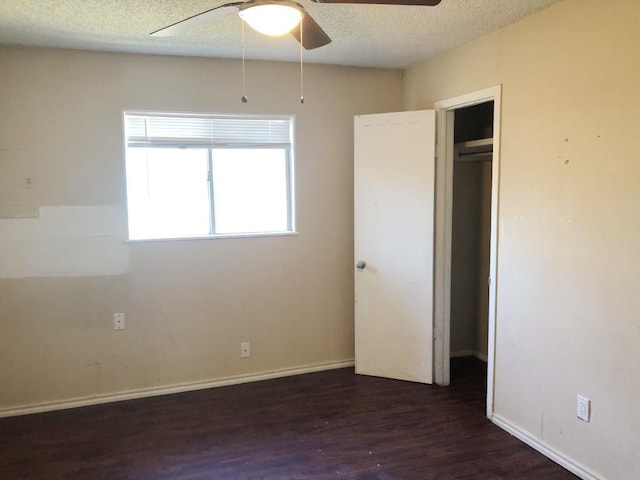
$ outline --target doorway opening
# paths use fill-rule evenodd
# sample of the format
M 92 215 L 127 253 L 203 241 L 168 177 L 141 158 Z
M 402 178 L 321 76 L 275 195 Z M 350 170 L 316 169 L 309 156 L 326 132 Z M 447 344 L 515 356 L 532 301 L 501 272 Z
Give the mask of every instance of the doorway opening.
M 494 100 L 478 104 L 453 110 L 454 124 L 453 191 L 451 245 L 450 346 L 450 380 L 453 386 L 463 382 L 476 398 L 468 399 L 484 410 L 487 366 L 488 336 L 489 267 L 491 228 L 491 188 L 493 149 L 493 132 Z
M 491 419 L 493 412 L 493 392 L 495 373 L 495 320 L 496 302 L 500 116 L 501 87 L 497 86 L 436 103 L 437 126 L 436 205 L 435 232 L 434 371 L 436 384 L 448 385 L 458 379 L 468 381 L 468 375 L 479 375 L 481 402 L 485 403 L 487 416 Z

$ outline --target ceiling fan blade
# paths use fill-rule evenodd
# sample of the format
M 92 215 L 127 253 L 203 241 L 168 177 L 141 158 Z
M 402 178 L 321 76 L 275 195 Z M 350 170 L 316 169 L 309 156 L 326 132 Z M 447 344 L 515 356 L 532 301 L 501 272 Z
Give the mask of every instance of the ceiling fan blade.
M 317 48 L 325 45 L 331 42 L 330 38 L 313 18 L 305 10 L 305 14 L 301 22 L 301 27 L 296 27 L 290 32 L 303 47 L 308 50 Z M 301 33 L 300 28 L 302 28 L 302 40 L 300 33 Z
M 155 31 L 150 34 L 151 36 L 164 37 L 176 35 L 196 26 L 210 21 L 229 13 L 231 8 L 238 6 L 245 2 L 233 2 L 216 7 L 189 17 Z
M 316 3 L 339 4 L 367 4 L 380 5 L 417 6 L 437 6 L 442 0 L 311 0 Z

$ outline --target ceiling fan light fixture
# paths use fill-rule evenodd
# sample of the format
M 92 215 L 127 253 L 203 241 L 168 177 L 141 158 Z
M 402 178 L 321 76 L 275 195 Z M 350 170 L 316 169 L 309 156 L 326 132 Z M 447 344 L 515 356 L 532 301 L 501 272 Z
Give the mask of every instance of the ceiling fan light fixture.
M 239 12 L 240 17 L 255 30 L 263 34 L 271 36 L 280 36 L 288 33 L 299 24 L 305 13 L 293 2 L 279 2 L 277 3 L 264 3 L 252 4 L 245 8 L 241 8 Z

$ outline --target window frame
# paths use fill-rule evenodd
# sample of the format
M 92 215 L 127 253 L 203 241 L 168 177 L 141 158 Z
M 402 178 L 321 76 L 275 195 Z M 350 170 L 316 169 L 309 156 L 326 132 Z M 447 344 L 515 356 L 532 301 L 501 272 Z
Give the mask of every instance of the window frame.
M 166 112 L 131 110 L 124 110 L 123 115 L 123 123 L 125 187 L 127 219 L 127 241 L 132 243 L 143 242 L 253 237 L 288 236 L 297 235 L 296 224 L 294 143 L 295 115 L 255 115 L 204 113 Z M 164 148 L 197 149 L 205 150 L 207 158 L 207 180 L 209 219 L 209 233 L 168 236 L 131 237 L 128 166 L 128 152 L 129 148 Z M 255 150 L 274 149 L 283 150 L 285 166 L 286 230 L 220 233 L 216 233 L 213 171 L 214 153 L 216 149 L 236 149 Z M 201 142 L 185 141 L 178 137 L 156 141 L 146 137 L 144 141 L 137 137 L 129 135 L 128 122 L 130 117 L 155 117 L 222 120 L 245 121 L 286 121 L 288 125 L 288 142 L 263 142 L 252 140 L 250 135 L 245 136 L 246 141 L 219 141 L 212 137 Z

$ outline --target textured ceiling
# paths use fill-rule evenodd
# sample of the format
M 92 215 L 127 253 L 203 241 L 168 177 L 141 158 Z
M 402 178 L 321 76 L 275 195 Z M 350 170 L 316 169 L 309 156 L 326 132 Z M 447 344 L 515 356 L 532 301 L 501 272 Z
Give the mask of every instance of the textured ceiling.
M 0 0 L 0 43 L 112 51 L 232 58 L 241 57 L 241 22 L 234 10 L 224 17 L 196 27 L 182 35 L 170 38 L 149 37 L 150 32 L 226 2 L 221 0 Z M 550 5 L 559 0 L 444 0 L 436 7 L 334 4 L 317 4 L 307 0 L 298 0 L 334 41 L 321 48 L 304 52 L 304 62 L 360 66 L 401 68 L 476 38 Z M 297 61 L 300 56 L 298 44 L 290 35 L 278 38 L 265 37 L 245 28 L 245 56 L 250 59 Z

